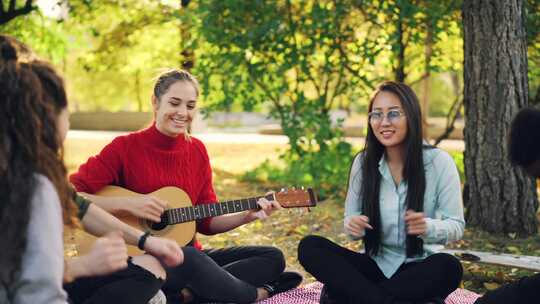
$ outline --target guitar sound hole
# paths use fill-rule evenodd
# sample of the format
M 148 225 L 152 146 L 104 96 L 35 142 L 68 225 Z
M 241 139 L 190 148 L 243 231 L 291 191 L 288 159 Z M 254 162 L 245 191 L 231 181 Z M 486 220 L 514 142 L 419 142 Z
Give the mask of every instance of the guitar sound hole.
M 148 222 L 151 224 L 149 225 L 152 230 L 159 231 L 165 229 L 168 225 L 167 221 L 162 219 L 162 221 L 158 223 L 152 222 Z

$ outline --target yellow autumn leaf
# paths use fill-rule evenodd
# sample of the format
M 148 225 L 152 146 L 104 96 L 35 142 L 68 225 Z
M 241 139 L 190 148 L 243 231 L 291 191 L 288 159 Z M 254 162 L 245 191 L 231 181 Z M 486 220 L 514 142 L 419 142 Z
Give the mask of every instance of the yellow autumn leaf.
M 483 284 L 486 289 L 490 291 L 494 290 L 500 287 L 500 284 L 491 282 L 484 282 Z

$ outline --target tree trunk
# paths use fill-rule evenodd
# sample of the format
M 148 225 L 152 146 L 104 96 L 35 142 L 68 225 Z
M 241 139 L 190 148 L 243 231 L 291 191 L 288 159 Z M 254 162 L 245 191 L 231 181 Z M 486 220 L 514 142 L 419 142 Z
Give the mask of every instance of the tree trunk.
M 191 0 L 181 0 L 181 4 L 180 13 L 182 17 L 180 20 L 180 27 L 179 27 L 181 42 L 180 48 L 181 66 L 183 70 L 190 71 L 194 66 L 195 62 L 193 50 L 188 47 L 188 44 L 191 39 L 191 35 L 192 25 L 190 24 L 187 10 L 187 6 L 190 4 Z
M 430 78 L 431 75 L 430 70 L 431 60 L 433 52 L 433 28 L 429 20 L 426 25 L 427 31 L 424 51 L 425 55 L 425 77 L 423 81 L 422 89 L 423 91 L 421 103 L 421 107 L 423 115 L 422 125 L 423 129 L 423 136 L 425 139 L 429 139 L 429 126 L 428 122 L 429 116 L 429 104 L 431 87 Z
M 135 74 L 135 91 L 137 103 L 137 108 L 138 112 L 142 112 L 143 110 L 143 101 L 141 95 L 141 88 L 140 73 L 140 69 L 137 69 L 136 73 Z
M 465 0 L 462 9 L 464 33 L 464 73 L 465 141 L 465 171 L 466 181 L 464 196 L 468 224 L 479 227 L 489 232 L 498 233 L 516 232 L 520 237 L 537 233 L 536 213 L 538 205 L 534 180 L 526 175 L 522 170 L 512 167 L 508 160 L 507 136 L 512 118 L 522 108 L 528 105 L 527 53 L 526 36 L 524 25 L 524 3 L 519 0 Z
M 406 77 L 405 70 L 405 50 L 406 46 L 404 40 L 403 10 L 399 6 L 399 12 L 398 19 L 396 22 L 397 38 L 396 42 L 399 48 L 397 51 L 396 57 L 397 63 L 394 70 L 395 78 L 396 82 L 404 82 Z

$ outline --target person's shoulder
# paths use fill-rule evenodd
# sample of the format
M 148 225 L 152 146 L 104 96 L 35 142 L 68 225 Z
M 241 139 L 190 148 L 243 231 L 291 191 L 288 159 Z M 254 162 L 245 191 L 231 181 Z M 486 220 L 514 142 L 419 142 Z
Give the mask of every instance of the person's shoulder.
M 189 140 L 194 145 L 201 147 L 201 146 L 204 147 L 204 143 L 201 140 L 194 136 L 190 135 Z
M 189 144 L 195 151 L 201 155 L 206 158 L 208 158 L 208 155 L 206 147 L 203 142 L 199 139 L 193 136 L 190 136 L 188 140 Z
M 354 157 L 353 160 L 353 164 L 360 164 L 362 163 L 365 156 L 365 152 L 363 151 L 358 152 Z
M 423 151 L 424 161 L 424 165 L 427 166 L 433 165 L 436 168 L 445 168 L 451 164 L 454 164 L 454 160 L 452 156 L 447 152 L 439 148 L 431 146 L 426 146 Z
M 140 130 L 127 133 L 118 135 L 113 139 L 113 142 L 124 142 L 124 143 L 132 140 L 140 138 L 144 136 L 145 130 L 143 129 L 144 130 Z
M 115 149 L 124 149 L 131 144 L 136 143 L 136 140 L 141 136 L 140 131 L 135 131 L 137 132 L 132 132 L 115 136 L 106 146 L 107 147 Z
M 364 161 L 365 153 L 364 151 L 360 151 L 354 156 L 351 167 L 351 172 L 353 172 L 360 171 L 363 163 Z
M 56 192 L 52 183 L 49 178 L 44 175 L 39 173 L 35 173 L 33 177 L 36 183 L 36 189 L 38 189 L 38 191 L 43 191 L 48 192 L 52 191 Z
M 33 177 L 35 180 L 35 190 L 33 194 L 33 206 L 36 208 L 50 208 L 59 209 L 59 199 L 57 191 L 55 187 L 48 177 L 42 174 L 35 173 Z M 50 203 L 52 202 L 57 202 L 54 204 Z

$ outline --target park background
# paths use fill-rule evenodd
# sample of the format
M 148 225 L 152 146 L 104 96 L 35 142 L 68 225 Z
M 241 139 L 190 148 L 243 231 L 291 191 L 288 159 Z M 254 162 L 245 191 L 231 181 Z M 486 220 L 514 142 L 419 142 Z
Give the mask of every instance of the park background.
M 322 203 L 308 212 L 284 211 L 263 222 L 255 222 L 225 234 L 202 238 L 207 247 L 249 244 L 274 245 L 285 251 L 289 266 L 302 270 L 296 259 L 296 246 L 303 236 L 311 234 L 324 235 L 350 248 L 360 249 L 362 243 L 350 241 L 342 231 L 343 202 L 351 160 L 362 148 L 369 99 L 377 84 L 386 79 L 401 81 L 411 85 L 419 96 L 425 116 L 426 139 L 451 153 L 458 167 L 464 187 L 467 226 L 465 238 L 450 247 L 540 256 L 540 237 L 538 233 L 538 184 L 507 162 L 506 136 L 511 119 L 520 108 L 540 104 L 540 3 L 534 0 L 454 1 L 392 0 L 388 1 L 336 0 L 256 0 L 252 1 L 186 0 L 75 0 L 64 1 L 1 0 L 0 32 L 11 35 L 26 43 L 41 57 L 51 61 L 66 78 L 72 127 L 65 148 L 66 163 L 71 172 L 117 135 L 147 126 L 152 120 L 150 99 L 154 77 L 166 67 L 180 67 L 190 70 L 201 82 L 200 110 L 192 132 L 206 144 L 214 171 L 214 184 L 219 198 L 225 200 L 257 195 L 284 187 L 307 186 L 315 188 Z M 517 269 L 465 263 L 464 287 L 481 293 L 531 272 Z M 308 282 L 314 279 L 305 273 Z

